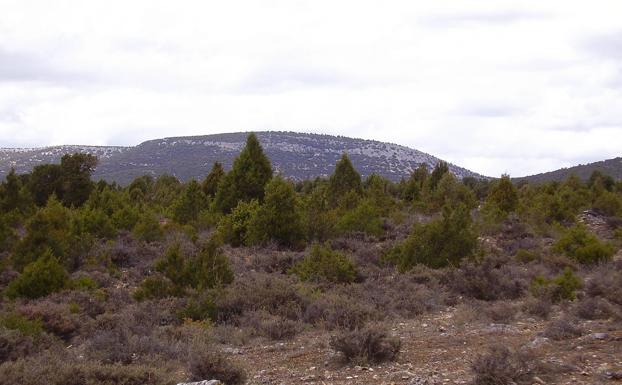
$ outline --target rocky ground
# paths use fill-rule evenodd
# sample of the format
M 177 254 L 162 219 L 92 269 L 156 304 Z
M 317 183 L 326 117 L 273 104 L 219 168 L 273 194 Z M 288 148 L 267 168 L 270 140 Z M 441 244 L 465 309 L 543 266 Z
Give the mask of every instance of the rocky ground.
M 243 362 L 248 372 L 249 384 L 371 384 L 407 384 L 411 385 L 438 384 L 466 384 L 472 381 L 471 364 L 478 355 L 485 353 L 490 345 L 500 344 L 517 349 L 531 349 L 545 367 L 544 374 L 534 377 L 534 383 L 559 384 L 597 384 L 614 383 L 622 370 L 622 325 L 604 321 L 582 321 L 580 326 L 584 334 L 576 338 L 558 341 L 543 337 L 542 333 L 548 322 L 524 316 L 509 324 L 479 322 L 476 315 L 465 307 L 450 307 L 438 313 L 425 315 L 416 320 L 396 321 L 391 327 L 392 334 L 402 341 L 401 353 L 396 361 L 369 367 L 356 366 L 344 364 L 338 355 L 328 347 L 330 334 L 313 331 L 303 333 L 291 341 L 256 345 L 242 348 L 223 346 L 223 350 L 230 353 Z

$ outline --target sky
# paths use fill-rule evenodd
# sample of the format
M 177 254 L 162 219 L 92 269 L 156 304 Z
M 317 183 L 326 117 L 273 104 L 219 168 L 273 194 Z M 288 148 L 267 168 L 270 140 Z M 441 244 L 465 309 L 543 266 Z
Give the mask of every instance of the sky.
M 386 141 L 412 147 L 488 176 L 521 176 L 589 162 L 622 156 L 622 2 L 618 0 L 475 1 L 325 0 L 199 1 L 117 0 L 0 0 L 0 147 L 27 147 L 63 144 L 130 145 L 162 137 L 244 131 L 282 130 L 331 134 Z

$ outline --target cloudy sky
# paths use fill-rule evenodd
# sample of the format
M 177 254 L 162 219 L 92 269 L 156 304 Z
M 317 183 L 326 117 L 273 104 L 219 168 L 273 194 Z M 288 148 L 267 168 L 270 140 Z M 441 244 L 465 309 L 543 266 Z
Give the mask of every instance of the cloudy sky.
M 622 155 L 622 1 L 560 1 L 463 1 L 272 0 L 226 1 L 0 0 L 0 148 L 65 144 L 132 145 L 153 138 L 238 131 L 285 130 L 334 134 L 388 141 L 416 148 L 493 177 L 505 172 L 518 176 Z

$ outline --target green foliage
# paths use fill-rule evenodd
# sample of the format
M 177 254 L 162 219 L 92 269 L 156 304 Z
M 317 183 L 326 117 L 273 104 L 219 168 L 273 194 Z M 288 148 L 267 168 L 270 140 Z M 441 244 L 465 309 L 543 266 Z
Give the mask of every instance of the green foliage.
M 22 297 L 29 298 L 39 298 L 61 290 L 66 287 L 69 282 L 67 272 L 59 262 L 53 255 L 49 249 L 44 254 L 35 261 L 27 265 L 22 273 L 10 283 L 5 293 L 10 298 Z
M 48 249 L 63 262 L 67 262 L 74 239 L 71 232 L 71 212 L 61 205 L 59 201 L 52 197 L 48 202 L 46 206 L 38 210 L 26 225 L 26 234 L 24 238 L 20 240 L 12 257 L 15 268 L 19 271 L 45 253 Z
M 438 162 L 430 175 L 429 182 L 430 191 L 434 191 L 437 187 L 441 180 L 445 174 L 449 173 L 449 168 L 447 163 L 443 161 Z
M 154 214 L 150 212 L 146 212 L 141 215 L 139 220 L 134 227 L 133 232 L 134 236 L 138 239 L 147 242 L 153 242 L 161 240 L 164 236 L 164 232 L 158 220 Z
M 588 264 L 596 263 L 608 260 L 613 256 L 614 252 L 613 246 L 607 243 L 603 243 L 593 234 L 589 232 L 585 226 L 581 225 L 575 225 L 567 230 L 554 245 L 553 249 L 554 251 L 565 255 L 581 263 Z
M 500 209 L 503 213 L 508 214 L 516 210 L 518 206 L 518 193 L 509 176 L 504 174 L 498 181 L 494 183 L 487 197 L 487 203 L 494 205 Z
M 183 224 L 197 220 L 200 212 L 207 207 L 207 200 L 198 182 L 192 179 L 186 186 L 184 191 L 180 197 L 175 202 L 172 209 L 173 217 L 177 222 Z
M 304 231 L 309 240 L 325 241 L 334 235 L 336 231 L 335 229 L 337 218 L 336 211 L 330 209 L 327 194 L 327 184 L 321 184 L 316 187 L 302 199 L 302 219 Z
M 287 182 L 282 177 L 278 176 L 270 181 L 266 186 L 265 198 L 263 203 L 250 219 L 248 226 L 248 233 L 245 240 L 247 244 L 262 244 L 272 239 L 282 245 L 293 247 L 300 245 L 304 240 L 302 224 L 300 216 L 295 192 L 291 183 Z
M 355 280 L 357 273 L 356 268 L 352 260 L 341 253 L 333 250 L 327 245 L 323 246 L 319 244 L 315 244 L 312 249 L 310 254 L 305 257 L 291 269 L 291 272 L 299 277 L 303 281 L 316 281 L 320 282 L 324 281 L 336 283 L 349 283 Z
M 530 290 L 535 297 L 548 299 L 554 302 L 558 302 L 564 300 L 574 300 L 576 297 L 576 291 L 582 287 L 582 280 L 567 266 L 562 273 L 553 279 L 548 279 L 542 276 L 538 276 L 534 278 L 531 284 Z
M 224 242 L 236 247 L 240 246 L 245 244 L 251 221 L 256 216 L 260 206 L 257 200 L 252 200 L 249 202 L 240 201 L 232 212 L 222 218 L 218 225 L 217 232 L 219 238 Z
M 25 336 L 36 338 L 40 336 L 44 331 L 43 327 L 43 323 L 39 319 L 31 320 L 27 318 L 20 314 L 13 312 L 9 312 L 11 313 L 6 313 L 0 316 L 0 328 L 3 328 L 11 330 L 15 330 Z
M 219 184 L 225 175 L 225 172 L 223 168 L 221 163 L 215 162 L 210 172 L 206 177 L 202 183 L 201 187 L 204 194 L 208 197 L 215 197 L 217 190 Z
M 221 251 L 216 241 L 211 240 L 204 244 L 196 255 L 185 255 L 179 244 L 175 244 L 168 249 L 163 257 L 156 261 L 155 270 L 162 275 L 149 277 L 142 282 L 133 296 L 138 300 L 161 298 L 172 296 L 183 296 L 189 288 L 202 291 L 230 284 L 234 278 L 228 259 Z
M 93 187 L 90 177 L 96 166 L 98 161 L 96 157 L 90 154 L 76 153 L 72 155 L 67 154 L 62 157 L 60 166 L 61 172 L 60 191 L 56 191 L 64 205 L 68 207 L 72 206 L 79 207 L 88 199 Z
M 434 212 L 446 206 L 454 207 L 461 204 L 470 209 L 476 207 L 476 202 L 474 194 L 470 189 L 465 186 L 452 174 L 448 172 L 445 172 L 437 183 L 435 188 L 430 191 L 426 191 L 426 196 L 428 211 Z
M 607 191 L 603 191 L 595 200 L 593 206 L 594 209 L 606 215 L 611 216 L 617 216 L 622 217 L 622 194 Z
M 402 271 L 411 270 L 416 264 L 423 264 L 429 267 L 438 268 L 450 265 L 456 266 L 465 257 L 472 255 L 477 245 L 477 235 L 473 229 L 469 210 L 462 204 L 454 209 L 444 208 L 442 218 L 423 224 L 415 224 L 411 234 L 406 240 L 388 253 L 384 258 L 397 264 L 398 268 Z
M 369 199 L 364 199 L 353 209 L 345 212 L 338 221 L 336 227 L 338 232 L 342 234 L 361 232 L 369 235 L 378 236 L 382 235 L 384 231 L 382 226 L 383 224 L 380 214 L 379 208 Z
M 361 176 L 355 169 L 350 160 L 347 154 L 344 153 L 339 161 L 336 165 L 335 169 L 329 180 L 328 191 L 328 196 L 329 200 L 334 207 L 340 204 L 344 197 L 350 193 L 354 193 L 358 195 L 362 192 Z
M 265 186 L 272 177 L 272 169 L 270 161 L 266 156 L 255 134 L 249 134 L 245 147 L 240 154 L 234 161 L 232 169 L 223 179 L 219 184 L 215 199 L 215 205 L 218 210 L 227 213 L 231 211 L 240 201 L 246 202 L 256 199 L 260 201 L 263 199 Z
M 72 289 L 86 291 L 91 291 L 97 289 L 99 285 L 92 278 L 85 276 L 72 280 L 68 282 L 68 286 Z
M 31 203 L 31 198 L 21 178 L 16 174 L 14 169 L 12 169 L 7 175 L 5 179 L 0 185 L 0 212 L 7 213 L 15 210 L 22 213 L 26 212 Z

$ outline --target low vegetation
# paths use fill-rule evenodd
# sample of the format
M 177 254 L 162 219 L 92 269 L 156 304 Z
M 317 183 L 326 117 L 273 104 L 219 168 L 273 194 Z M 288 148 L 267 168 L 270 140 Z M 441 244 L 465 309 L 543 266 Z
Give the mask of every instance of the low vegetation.
M 215 163 L 204 180 L 181 182 L 172 176 L 141 177 L 126 186 L 90 179 L 98 160 L 85 154 L 65 155 L 59 165 L 41 165 L 25 175 L 9 174 L 0 186 L 0 384 L 171 384 L 183 381 L 218 379 L 229 385 L 253 381 L 247 361 L 228 350 L 254 346 L 272 353 L 303 336 L 313 335 L 320 349 L 335 356 L 326 362 L 327 367 L 389 365 L 405 356 L 409 336 L 427 328 L 418 320 L 433 313 L 456 324 L 438 327 L 443 339 L 448 327 L 481 323 L 501 331 L 519 319 L 542 323 L 541 337 L 561 344 L 587 333 L 580 326 L 582 320 L 614 324 L 622 319 L 622 266 L 615 256 L 622 243 L 622 184 L 596 172 L 587 182 L 571 176 L 566 181 L 536 184 L 514 183 L 507 175 L 495 181 L 454 177 L 443 162 L 430 171 L 421 165 L 409 178 L 395 183 L 375 174 L 362 178 L 345 153 L 330 177 L 294 183 L 273 173 L 271 165 L 255 136 L 251 136 L 230 171 Z M 530 350 L 496 346 L 474 359 L 470 374 L 475 384 L 533 383 L 543 368 Z M 418 326 L 406 332 L 399 325 L 416 321 Z

